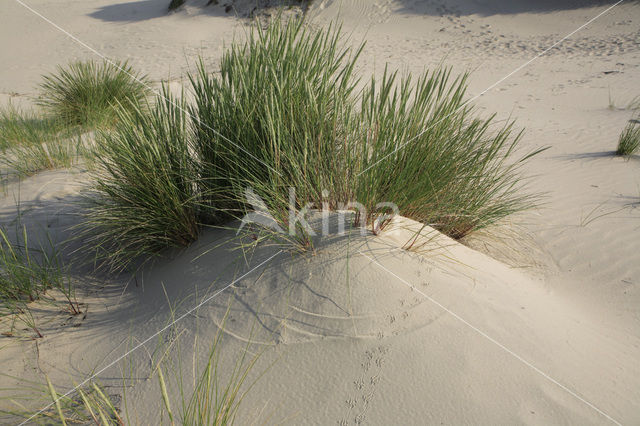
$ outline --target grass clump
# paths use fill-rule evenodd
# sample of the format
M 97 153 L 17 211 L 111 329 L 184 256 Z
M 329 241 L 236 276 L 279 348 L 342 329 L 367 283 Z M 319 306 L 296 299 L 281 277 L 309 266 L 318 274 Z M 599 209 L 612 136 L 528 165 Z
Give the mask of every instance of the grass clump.
M 0 111 L 0 148 L 3 152 L 0 163 L 8 168 L 8 172 L 22 176 L 29 176 L 40 171 L 71 166 L 83 151 L 82 138 L 75 132 L 79 129 L 68 127 L 56 119 L 49 117 L 43 117 L 32 112 L 22 111 L 9 104 L 9 107 Z
M 248 188 L 259 197 L 281 228 L 287 230 L 292 223 L 288 206 L 295 190 L 295 209 L 326 207 L 335 211 L 356 206 L 356 219 L 373 227 L 387 202 L 397 204 L 400 214 L 433 226 L 456 239 L 536 204 L 536 198 L 524 191 L 519 166 L 533 154 L 516 157 L 520 134 L 514 131 L 512 122 L 496 128 L 492 118 L 479 118 L 472 107 L 464 101 L 468 75 L 452 76 L 450 68 L 438 68 L 415 79 L 386 70 L 381 82 L 374 79 L 358 92 L 359 79 L 355 72 L 361 48 L 353 50 L 345 46 L 340 27 L 317 30 L 309 29 L 301 18 L 285 22 L 275 18 L 265 30 L 258 26 L 244 44 L 233 44 L 222 58 L 219 76 L 208 72 L 202 61 L 190 80 L 193 96 L 188 118 L 169 107 L 154 111 L 155 121 L 129 120 L 103 143 L 106 169 L 113 188 L 126 191 L 126 197 L 98 188 L 112 212 L 102 223 L 111 237 L 123 237 L 127 248 L 142 247 L 138 252 L 191 242 L 197 235 L 198 225 L 242 217 L 252 207 L 245 198 Z M 310 231 L 296 222 L 292 237 L 277 235 L 304 248 L 311 244 Z M 173 137 L 156 137 L 156 123 L 177 116 L 181 117 Z M 178 154 L 179 160 L 151 161 L 146 151 Z M 121 146 L 119 139 L 137 140 L 142 134 L 144 140 L 124 149 L 125 157 L 108 146 Z M 136 170 L 136 184 L 120 169 Z M 145 181 L 145 191 L 128 191 Z M 167 232 L 158 232 L 161 222 Z
M 10 104 L 9 106 L 0 110 L 0 151 L 21 145 L 42 143 L 55 138 L 63 131 L 63 127 L 61 123 L 52 118 L 42 117 L 30 111 L 24 111 Z
M 0 318 L 8 318 L 11 323 L 10 330 L 3 333 L 12 336 L 15 332 L 17 323 L 21 323 L 29 328 L 39 337 L 43 337 L 41 332 L 31 311 L 30 304 L 38 300 L 47 302 L 47 291 L 52 290 L 58 290 L 65 298 L 68 311 L 74 315 L 80 313 L 79 306 L 75 298 L 74 290 L 70 282 L 65 277 L 62 262 L 59 254 L 51 243 L 49 248 L 41 246 L 37 250 L 31 246 L 26 229 L 23 227 L 22 231 L 16 233 L 16 241 L 12 241 L 5 230 L 0 227 Z
M 464 102 L 467 74 L 452 78 L 450 69 L 440 68 L 422 75 L 414 82 L 411 75 L 399 79 L 396 72 L 385 72 L 381 82 L 372 81 L 362 92 L 355 92 L 358 79 L 354 72 L 361 49 L 354 51 L 343 47 L 340 28 L 315 31 L 307 29 L 302 20 L 292 20 L 285 24 L 276 19 L 266 30 L 258 29 L 245 45 L 233 45 L 221 60 L 221 77 L 214 77 L 202 67 L 192 81 L 196 101 L 193 111 L 197 151 L 215 171 L 203 173 L 219 192 L 232 194 L 243 214 L 244 188 L 251 187 L 263 200 L 278 222 L 286 229 L 289 219 L 289 188 L 295 188 L 296 209 L 311 203 L 317 209 L 325 203 L 332 209 L 340 209 L 355 201 L 361 206 L 359 214 L 365 223 L 374 224 L 380 203 L 391 202 L 398 206 L 401 214 L 434 226 L 453 238 L 461 238 L 471 231 L 485 227 L 508 215 L 534 205 L 535 198 L 521 191 L 522 183 L 516 168 L 530 156 L 513 159 L 521 135 L 513 132 L 513 122 L 494 130 L 493 118 L 477 118 L 472 107 Z
M 473 106 L 464 103 L 468 73 L 452 78 L 450 69 L 442 68 L 423 74 L 414 82 L 410 75 L 399 79 L 396 73 L 385 72 L 381 82 L 372 81 L 362 94 L 359 121 L 359 134 L 355 148 L 357 152 L 354 183 L 357 200 L 364 205 L 369 215 L 366 222 L 371 222 L 379 213 L 376 207 L 377 203 L 390 201 L 397 205 L 402 215 L 434 227 L 457 240 L 470 232 L 486 227 L 504 217 L 535 205 L 535 197 L 521 191 L 522 183 L 517 171 L 518 165 L 535 153 L 531 153 L 519 159 L 512 159 L 522 133 L 513 133 L 513 123 L 509 122 L 500 128 L 493 129 L 493 116 L 483 120 L 475 116 Z
M 66 138 L 58 136 L 45 143 L 38 143 L 19 145 L 8 151 L 0 162 L 9 168 L 12 174 L 20 176 L 29 176 L 41 171 L 62 168 L 68 168 L 72 166 L 86 150 L 81 137 L 73 138 Z
M 289 187 L 294 187 L 301 206 L 309 202 L 321 202 L 323 189 L 330 191 L 334 199 L 349 200 L 354 189 L 348 178 L 352 173 L 354 107 L 353 96 L 357 80 L 353 73 L 360 50 L 354 52 L 342 46 L 340 29 L 335 27 L 316 32 L 308 29 L 302 20 L 293 20 L 285 25 L 276 19 L 265 31 L 259 27 L 245 45 L 234 45 L 224 55 L 220 64 L 221 76 L 215 78 L 201 63 L 198 74 L 191 77 L 195 101 L 191 111 L 194 121 L 195 146 L 199 158 L 203 160 L 202 174 L 204 187 L 212 194 L 227 193 L 229 202 L 221 206 L 232 215 L 243 213 L 245 188 L 250 187 L 265 201 L 267 207 L 282 224 L 288 220 Z
M 198 237 L 202 194 L 197 191 L 198 170 L 193 157 L 184 102 L 173 98 L 166 90 L 149 112 L 137 108 L 130 110 L 118 110 L 118 123 L 113 131 L 100 131 L 94 151 L 94 192 L 86 217 L 85 228 L 91 230 L 87 244 L 98 248 L 97 256 L 99 261 L 106 256 L 112 260 L 112 266 L 119 263 L 119 269 L 138 256 L 172 246 L 186 246 Z
M 635 154 L 639 151 L 640 147 L 640 126 L 633 122 L 627 125 L 621 134 L 619 138 L 616 154 L 622 156 L 629 156 Z
M 0 164 L 7 166 L 12 172 L 22 176 L 30 175 L 43 170 L 65 167 L 70 167 L 80 154 L 86 154 L 80 141 L 82 133 L 89 129 L 113 126 L 118 118 L 117 108 L 127 111 L 141 108 L 150 92 L 147 79 L 134 71 L 126 62 L 105 62 L 99 63 L 90 61 L 72 63 L 67 68 L 59 67 L 58 72 L 44 77 L 40 95 L 36 102 L 42 107 L 44 114 L 39 114 L 29 111 L 23 111 L 10 105 L 0 111 L 0 151 L 5 152 L 0 160 Z
M 38 102 L 51 117 L 69 126 L 93 127 L 112 126 L 117 118 L 116 108 L 119 107 L 130 110 L 143 103 L 150 91 L 147 77 L 140 74 L 125 62 L 102 61 L 73 62 L 66 67 L 58 67 L 57 72 L 43 77 L 44 81 L 40 86 L 41 91 Z

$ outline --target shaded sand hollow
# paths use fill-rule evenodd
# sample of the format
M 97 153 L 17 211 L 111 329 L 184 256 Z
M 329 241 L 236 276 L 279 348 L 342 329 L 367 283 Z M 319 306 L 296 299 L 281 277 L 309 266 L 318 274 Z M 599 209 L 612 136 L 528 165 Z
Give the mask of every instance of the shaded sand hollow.
M 0 377 L 0 388 L 9 388 L 21 379 L 42 380 L 44 371 L 61 389 L 95 372 L 134 424 L 158 424 L 161 404 L 152 365 L 162 357 L 181 366 L 189 383 L 193 366 L 205 360 L 208 346 L 224 321 L 225 335 L 221 364 L 227 371 L 251 340 L 250 350 L 262 354 L 250 378 L 263 374 L 241 405 L 238 424 L 257 422 L 295 424 L 638 424 L 640 417 L 640 164 L 637 157 L 625 160 L 612 156 L 618 135 L 632 114 L 625 106 L 640 93 L 640 5 L 626 1 L 478 98 L 480 111 L 497 112 L 499 120 L 512 117 L 525 129 L 524 148 L 551 146 L 527 165 L 531 189 L 548 193 L 545 206 L 459 244 L 427 228 L 409 250 L 405 249 L 419 225 L 400 217 L 380 236 L 352 233 L 321 240 L 314 255 L 293 256 L 265 246 L 246 259 L 227 241 L 234 232 L 208 231 L 197 243 L 131 278 L 96 276 L 78 270 L 73 279 L 92 286 L 80 294 L 88 309 L 85 320 L 71 320 L 46 312 L 45 337 L 36 342 L 0 338 L 0 359 L 5 373 L 19 378 Z M 354 43 L 365 40 L 363 71 L 382 72 L 385 63 L 417 73 L 444 60 L 458 71 L 471 69 L 470 97 L 481 92 L 610 6 L 613 2 L 579 1 L 544 2 L 504 1 L 325 0 L 313 2 L 306 14 L 319 26 L 339 17 Z M 244 35 L 246 21 L 224 12 L 224 4 L 205 8 L 205 2 L 190 2 L 176 13 L 166 14 L 166 1 L 31 1 L 27 4 L 107 57 L 125 58 L 156 81 L 168 77 L 177 84 L 200 52 L 215 66 L 225 44 Z M 93 58 L 93 54 L 16 2 L 4 0 L 0 6 L 0 100 L 28 105 L 40 75 L 69 60 Z M 18 199 L 23 222 L 35 232 L 45 230 L 58 242 L 70 236 L 69 226 L 77 222 L 79 191 L 86 178 L 81 166 L 74 170 L 47 172 L 3 187 L 0 215 L 3 224 L 15 223 Z M 222 289 L 226 289 L 110 368 L 105 368 L 174 319 Z M 127 376 L 126 401 L 119 387 Z

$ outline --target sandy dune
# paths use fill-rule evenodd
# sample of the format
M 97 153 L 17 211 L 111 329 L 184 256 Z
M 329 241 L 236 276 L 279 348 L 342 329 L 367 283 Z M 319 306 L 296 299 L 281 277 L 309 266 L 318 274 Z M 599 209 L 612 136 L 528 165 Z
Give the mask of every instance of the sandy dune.
M 411 250 L 403 249 L 418 225 L 402 218 L 379 236 L 354 234 L 322 240 L 315 255 L 296 257 L 283 252 L 242 279 L 237 279 L 279 251 L 266 246 L 246 260 L 225 241 L 233 232 L 213 231 L 169 261 L 147 268 L 133 279 L 88 275 L 79 270 L 77 280 L 89 280 L 95 286 L 82 296 L 89 313 L 77 328 L 55 317 L 38 343 L 1 338 L 0 358 L 6 374 L 37 380 L 43 370 L 62 387 L 102 369 L 171 321 L 170 304 L 178 316 L 230 283 L 234 283 L 173 328 L 97 376 L 107 385 L 121 384 L 124 364 L 132 373 L 126 402 L 134 424 L 157 424 L 161 404 L 151 366 L 176 335 L 184 343 L 168 356 L 185 360 L 187 370 L 206 356 L 205 348 L 221 325 L 230 303 L 223 360 L 229 367 L 248 339 L 265 350 L 252 374 L 257 375 L 273 364 L 243 401 L 239 423 L 338 424 L 639 424 L 640 416 L 640 162 L 636 156 L 626 160 L 613 156 L 618 135 L 632 114 L 625 107 L 640 91 L 640 5 L 625 1 L 485 93 L 494 84 L 613 4 L 605 1 L 402 0 L 316 0 L 306 14 L 318 26 L 340 18 L 353 43 L 367 40 L 362 65 L 365 72 L 382 72 L 385 64 L 415 73 L 444 61 L 457 71 L 472 70 L 469 93 L 486 113 L 497 112 L 499 120 L 513 117 L 525 129 L 523 148 L 551 147 L 525 166 L 533 190 L 547 193 L 545 206 L 459 243 L 428 230 Z M 215 66 L 225 45 L 245 34 L 247 22 L 225 12 L 225 4 L 205 7 L 206 1 L 195 1 L 168 15 L 165 0 L 119 1 L 29 0 L 28 5 L 105 56 L 126 59 L 156 81 L 169 78 L 179 83 L 200 53 Z M 94 54 L 13 0 L 2 0 L 0 12 L 0 101 L 28 105 L 41 75 L 70 60 L 95 58 Z M 0 220 L 7 225 L 16 219 L 16 199 L 20 200 L 23 221 L 33 230 L 47 230 L 57 241 L 67 239 L 77 218 L 78 195 L 86 177 L 81 167 L 72 171 L 49 172 L 7 185 L 0 200 Z M 1 377 L 0 387 L 12 387 L 13 379 Z M 238 13 L 247 14 L 247 6 L 240 2 Z

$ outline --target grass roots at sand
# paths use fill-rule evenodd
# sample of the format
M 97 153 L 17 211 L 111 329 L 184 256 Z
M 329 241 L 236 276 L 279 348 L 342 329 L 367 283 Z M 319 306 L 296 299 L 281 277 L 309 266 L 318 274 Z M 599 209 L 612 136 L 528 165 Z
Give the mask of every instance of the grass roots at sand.
M 467 75 L 452 77 L 450 69 L 440 68 L 414 78 L 387 71 L 380 82 L 373 79 L 360 92 L 355 89 L 360 79 L 354 72 L 360 51 L 344 47 L 340 27 L 312 31 L 298 18 L 283 24 L 276 18 L 266 30 L 258 27 L 245 44 L 233 44 L 222 58 L 220 75 L 211 74 L 202 63 L 190 79 L 194 98 L 188 107 L 191 117 L 186 117 L 169 106 L 153 110 L 151 119 L 121 115 L 122 125 L 98 144 L 104 146 L 102 180 L 97 189 L 99 201 L 89 221 L 89 230 L 99 228 L 94 247 L 118 240 L 119 250 L 107 253 L 107 261 L 119 266 L 134 254 L 146 254 L 164 246 L 186 245 L 196 237 L 200 226 L 243 216 L 246 210 L 245 189 L 250 186 L 285 230 L 288 226 L 289 187 L 295 188 L 298 209 L 310 202 L 320 209 L 324 201 L 334 210 L 356 200 L 368 210 L 363 220 L 370 225 L 376 219 L 375 206 L 382 201 L 398 204 L 401 214 L 431 225 L 456 239 L 489 225 L 506 216 L 534 205 L 536 198 L 522 191 L 523 184 L 517 167 L 530 156 L 514 158 L 520 135 L 513 132 L 513 122 L 495 129 L 491 119 L 479 119 L 464 101 Z M 309 240 L 301 230 L 298 241 L 307 244 Z M 164 160 L 160 162 L 151 159 L 149 152 Z M 158 133 L 158 122 L 164 130 Z

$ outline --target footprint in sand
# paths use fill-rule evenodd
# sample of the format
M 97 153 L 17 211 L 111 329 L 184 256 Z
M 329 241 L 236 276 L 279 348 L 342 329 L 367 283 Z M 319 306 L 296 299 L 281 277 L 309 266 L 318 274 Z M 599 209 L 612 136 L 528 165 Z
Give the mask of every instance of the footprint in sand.
M 354 424 L 359 425 L 365 423 L 367 410 L 371 405 L 376 393 L 376 388 L 381 378 L 381 373 L 385 362 L 386 356 L 390 349 L 390 345 L 380 345 L 364 352 L 361 362 L 360 374 L 353 382 L 352 392 L 345 399 L 345 411 L 343 415 L 337 422 L 338 425 L 345 426 Z

